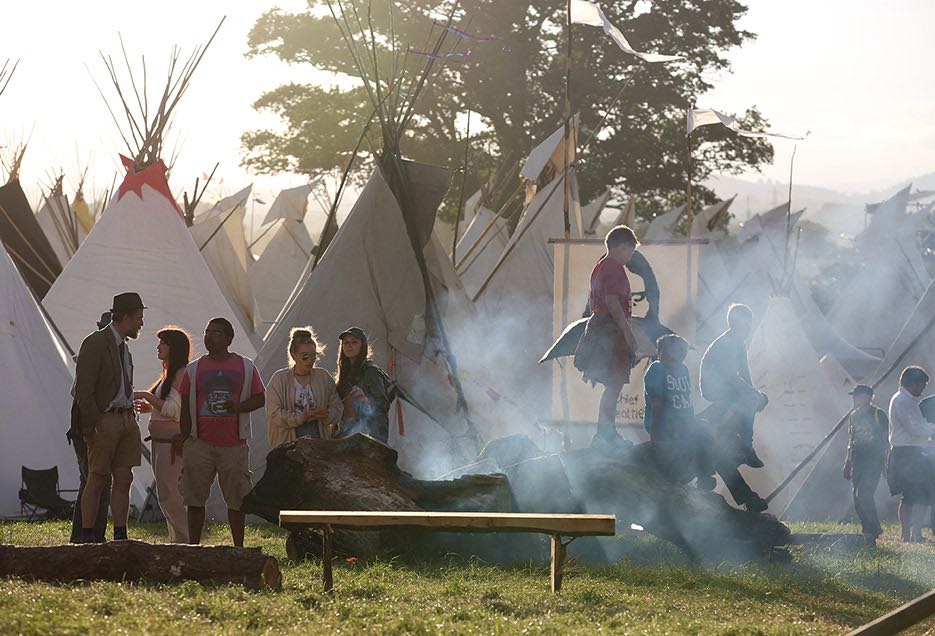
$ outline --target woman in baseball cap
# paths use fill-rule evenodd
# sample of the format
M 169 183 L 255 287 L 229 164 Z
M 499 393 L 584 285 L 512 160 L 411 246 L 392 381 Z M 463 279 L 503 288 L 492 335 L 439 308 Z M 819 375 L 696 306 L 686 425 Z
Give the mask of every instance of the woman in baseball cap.
M 340 345 L 338 359 L 337 391 L 344 404 L 342 435 L 347 436 L 356 433 L 364 433 L 387 445 L 389 434 L 389 408 L 392 401 L 392 382 L 384 371 L 371 360 L 372 354 L 366 333 L 360 327 L 350 327 L 339 335 Z

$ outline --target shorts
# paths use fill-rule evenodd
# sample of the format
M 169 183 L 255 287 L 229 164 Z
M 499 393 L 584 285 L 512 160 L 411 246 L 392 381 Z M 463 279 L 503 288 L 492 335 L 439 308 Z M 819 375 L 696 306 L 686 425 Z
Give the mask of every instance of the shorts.
M 88 469 L 90 473 L 108 475 L 116 468 L 130 468 L 141 465 L 141 436 L 135 415 L 130 411 L 123 413 L 105 412 L 96 425 L 94 434 L 87 438 L 88 450 Z
M 183 457 L 183 465 L 179 485 L 186 507 L 204 507 L 210 495 L 211 486 L 217 477 L 225 503 L 230 510 L 240 511 L 244 497 L 253 489 L 249 464 L 249 450 L 247 444 L 232 446 L 216 446 L 199 439 L 189 439 L 184 442 Z
M 887 471 L 887 479 L 890 491 L 892 495 L 902 494 L 902 501 L 908 505 L 922 504 L 929 505 L 935 493 L 933 487 L 933 469 L 931 460 L 925 453 L 922 447 L 910 446 L 896 446 L 891 449 Z
M 625 336 L 610 314 L 592 314 L 588 321 L 585 330 L 575 352 L 574 365 L 583 375 L 584 382 L 597 383 L 607 386 L 620 386 L 628 384 L 634 356 L 627 345 Z

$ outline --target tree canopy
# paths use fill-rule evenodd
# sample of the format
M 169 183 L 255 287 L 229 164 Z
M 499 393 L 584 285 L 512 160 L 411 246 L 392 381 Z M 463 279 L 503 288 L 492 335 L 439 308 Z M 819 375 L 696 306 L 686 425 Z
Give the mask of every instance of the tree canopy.
M 603 3 L 602 9 L 638 50 L 684 55 L 684 61 L 651 65 L 622 52 L 598 27 L 572 25 L 571 108 L 580 115 L 579 147 L 592 133 L 597 136 L 578 160 L 578 178 L 584 200 L 609 186 L 620 196 L 637 196 L 639 213 L 650 216 L 685 201 L 686 157 L 685 111 L 712 87 L 713 78 L 730 70 L 726 53 L 756 36 L 736 26 L 747 8 L 737 0 L 629 0 Z M 415 160 L 457 167 L 463 162 L 466 114 L 473 111 L 467 185 L 472 190 L 504 163 L 515 162 L 563 123 L 566 53 L 565 2 L 558 0 L 461 0 L 455 8 L 453 26 L 466 33 L 496 38 L 470 38 L 448 31 L 442 53 L 457 54 L 436 62 L 433 78 L 419 95 L 412 122 L 401 143 L 402 153 Z M 244 165 L 260 172 L 292 171 L 314 175 L 342 168 L 373 108 L 336 23 L 327 0 L 310 0 L 308 10 L 294 14 L 274 8 L 260 17 L 249 34 L 249 56 L 273 55 L 289 63 L 311 65 L 345 80 L 330 86 L 290 83 L 262 95 L 253 106 L 277 114 L 283 122 L 279 130 L 248 131 L 243 135 Z M 429 59 L 418 51 L 429 51 L 441 33 L 453 6 L 428 0 L 411 0 L 398 4 L 385 0 L 333 0 L 335 13 L 353 16 L 349 23 L 368 43 L 384 78 L 405 67 L 415 76 Z M 765 140 L 739 137 L 719 126 L 708 126 L 693 132 L 693 199 L 697 205 L 714 201 L 714 193 L 699 184 L 712 172 L 736 174 L 772 160 L 772 146 Z M 753 105 L 739 117 L 747 129 L 762 129 L 767 121 Z M 364 148 L 379 151 L 380 135 L 370 134 Z M 404 98 L 409 87 L 405 81 L 395 88 Z M 607 111 L 629 77 L 618 104 Z

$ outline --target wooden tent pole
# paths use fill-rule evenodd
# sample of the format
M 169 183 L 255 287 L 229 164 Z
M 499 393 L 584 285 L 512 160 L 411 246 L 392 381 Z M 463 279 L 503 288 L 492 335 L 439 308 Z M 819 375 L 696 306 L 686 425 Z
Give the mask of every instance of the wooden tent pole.
M 686 199 L 687 221 L 688 224 L 687 235 L 690 240 L 692 236 L 693 215 L 692 200 L 692 155 L 691 132 L 689 132 L 686 138 L 687 152 L 687 164 Z

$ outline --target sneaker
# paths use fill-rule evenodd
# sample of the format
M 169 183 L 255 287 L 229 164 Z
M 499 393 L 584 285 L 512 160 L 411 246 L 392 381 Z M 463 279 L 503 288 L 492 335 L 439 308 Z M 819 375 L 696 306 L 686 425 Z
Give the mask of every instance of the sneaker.
M 716 486 L 716 481 L 715 477 L 708 475 L 697 476 L 696 486 L 699 490 L 708 491 L 713 491 Z

